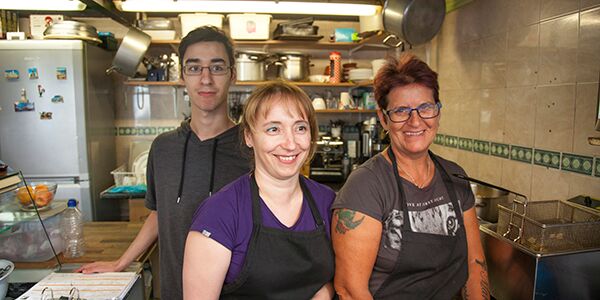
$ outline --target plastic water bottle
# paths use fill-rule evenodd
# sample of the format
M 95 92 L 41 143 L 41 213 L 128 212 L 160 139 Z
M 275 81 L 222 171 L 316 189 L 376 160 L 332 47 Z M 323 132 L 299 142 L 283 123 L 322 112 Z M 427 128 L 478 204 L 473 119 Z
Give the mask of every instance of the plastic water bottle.
M 62 238 L 66 247 L 63 256 L 69 258 L 81 257 L 84 253 L 84 245 L 82 215 L 80 211 L 77 207 L 77 201 L 74 199 L 68 199 L 67 209 L 62 213 L 60 226 Z

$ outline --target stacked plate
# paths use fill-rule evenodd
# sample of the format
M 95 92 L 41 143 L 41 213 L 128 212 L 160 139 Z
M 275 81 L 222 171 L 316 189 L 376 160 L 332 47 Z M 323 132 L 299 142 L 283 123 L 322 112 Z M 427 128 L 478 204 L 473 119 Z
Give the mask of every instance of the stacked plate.
M 373 73 L 372 69 L 364 68 L 356 68 L 358 69 L 353 69 L 349 71 L 348 80 L 352 81 L 356 81 L 371 80 L 373 77 Z
M 81 22 L 73 21 L 61 21 L 53 24 L 47 28 L 44 32 L 44 39 L 79 39 L 93 42 L 98 43 L 102 43 L 98 36 L 96 28 L 90 25 Z

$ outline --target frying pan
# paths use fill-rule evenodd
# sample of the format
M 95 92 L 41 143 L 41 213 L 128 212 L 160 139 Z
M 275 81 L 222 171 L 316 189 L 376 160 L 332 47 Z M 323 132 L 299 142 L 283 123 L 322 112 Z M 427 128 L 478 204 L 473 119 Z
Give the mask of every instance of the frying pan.
M 399 47 L 405 42 L 411 45 L 417 45 L 425 43 L 433 38 L 439 31 L 442 25 L 445 15 L 445 0 L 386 0 L 384 5 L 383 14 L 383 23 L 385 31 L 391 34 L 383 40 L 384 44 L 395 47 Z
M 106 70 L 107 75 L 115 71 L 128 76 L 133 77 L 136 73 L 138 66 L 142 60 L 151 42 L 151 37 L 145 33 L 134 28 L 130 28 L 126 35 L 124 37 L 122 42 L 117 51 L 110 68 Z

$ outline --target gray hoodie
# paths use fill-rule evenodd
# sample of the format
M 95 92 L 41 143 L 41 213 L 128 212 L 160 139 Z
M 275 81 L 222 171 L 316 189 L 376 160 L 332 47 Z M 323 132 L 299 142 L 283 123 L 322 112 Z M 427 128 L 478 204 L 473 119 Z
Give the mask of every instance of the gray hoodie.
M 250 165 L 245 147 L 241 149 L 239 126 L 234 127 L 213 138 L 202 141 L 191 131 L 190 122 L 186 120 L 182 122 L 180 127 L 175 130 L 161 134 L 153 142 L 150 151 L 147 170 L 147 180 L 146 207 L 157 211 L 159 227 L 160 269 L 160 290 L 162 299 L 182 299 L 182 270 L 185 241 L 190 227 L 192 218 L 199 204 L 208 197 L 210 192 L 214 193 L 222 187 L 250 170 Z

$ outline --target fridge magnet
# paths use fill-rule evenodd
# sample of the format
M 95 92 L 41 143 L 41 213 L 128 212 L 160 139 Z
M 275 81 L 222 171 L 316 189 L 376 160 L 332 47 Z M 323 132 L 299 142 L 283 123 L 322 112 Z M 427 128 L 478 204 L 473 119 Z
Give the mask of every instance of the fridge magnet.
M 12 69 L 14 70 L 5 70 L 5 78 L 9 80 L 15 80 L 19 79 L 19 72 L 20 71 Z
M 33 68 L 28 68 L 28 75 L 30 80 L 34 79 L 38 79 L 39 77 L 38 71 L 36 67 L 31 67 Z
M 45 92 L 45 90 L 42 85 L 38 85 L 37 87 L 38 89 L 39 97 L 42 97 Z
M 56 76 L 58 80 L 66 80 L 67 78 L 67 71 L 66 67 L 57 67 L 56 72 Z
M 64 103 L 64 98 L 60 95 L 56 95 L 52 97 L 51 100 L 52 103 Z
M 34 111 L 35 109 L 34 103 L 29 101 L 27 98 L 25 89 L 21 89 L 21 96 L 20 100 L 14 103 L 14 108 L 15 112 Z
M 40 120 L 51 120 L 52 118 L 53 113 L 51 112 L 41 112 L 40 115 Z

